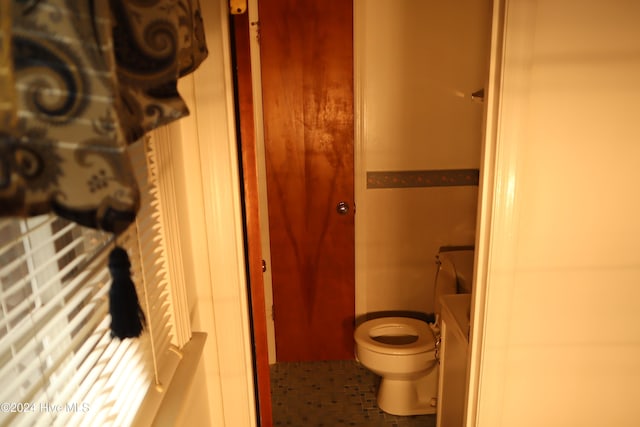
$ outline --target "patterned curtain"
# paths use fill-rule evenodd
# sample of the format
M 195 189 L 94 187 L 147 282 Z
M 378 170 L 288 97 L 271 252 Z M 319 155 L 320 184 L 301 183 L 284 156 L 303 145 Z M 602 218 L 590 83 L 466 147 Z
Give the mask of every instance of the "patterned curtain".
M 120 233 L 134 220 L 139 204 L 139 194 L 126 147 L 149 131 L 186 115 L 188 111 L 176 89 L 178 78 L 196 69 L 207 55 L 202 21 L 197 0 L 0 0 L 0 216 L 32 216 L 52 211 L 61 216 L 87 226 Z

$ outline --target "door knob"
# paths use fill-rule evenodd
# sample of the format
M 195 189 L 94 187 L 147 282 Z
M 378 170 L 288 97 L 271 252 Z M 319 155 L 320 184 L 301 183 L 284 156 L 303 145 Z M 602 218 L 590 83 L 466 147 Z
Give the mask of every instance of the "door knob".
M 349 206 L 346 202 L 342 201 L 337 204 L 336 209 L 337 213 L 341 215 L 345 215 L 347 214 L 349 210 Z

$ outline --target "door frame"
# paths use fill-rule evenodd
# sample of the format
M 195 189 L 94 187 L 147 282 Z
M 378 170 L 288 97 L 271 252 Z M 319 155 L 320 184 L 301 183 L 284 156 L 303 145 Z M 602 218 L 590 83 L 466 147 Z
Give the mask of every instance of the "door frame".
M 275 328 L 273 312 L 273 294 L 271 268 L 270 233 L 269 229 L 268 206 L 266 162 L 264 132 L 264 117 L 263 113 L 261 69 L 260 48 L 259 42 L 260 32 L 258 5 L 258 0 L 248 0 L 248 15 L 250 39 L 249 44 L 250 51 L 253 103 L 253 116 L 255 136 L 255 152 L 258 184 L 257 189 L 260 229 L 260 239 L 263 264 L 264 302 L 266 313 L 266 324 L 269 364 L 274 364 L 276 360 Z
M 489 291 L 489 278 L 492 261 L 491 252 L 492 220 L 495 208 L 500 208 L 508 214 L 511 205 L 507 195 L 498 196 L 495 192 L 509 180 L 509 171 L 515 173 L 514 159 L 506 158 L 500 164 L 496 160 L 497 152 L 509 151 L 508 143 L 499 139 L 501 116 L 500 103 L 503 97 L 501 80 L 506 68 L 502 58 L 507 31 L 504 14 L 509 0 L 491 0 L 493 9 L 492 23 L 490 76 L 486 93 L 485 133 L 482 150 L 482 175 L 479 190 L 478 230 L 476 234 L 476 255 L 474 276 L 475 286 L 471 307 L 471 318 L 470 353 L 468 361 L 468 389 L 465 407 L 465 426 L 470 427 L 475 425 L 480 398 L 479 387 L 482 375 L 483 346 L 486 296 Z M 254 306 L 262 302 L 268 309 L 272 300 L 266 181 L 261 86 L 260 74 L 252 71 L 253 110 L 256 164 L 259 188 L 258 192 L 260 216 L 260 236 L 263 260 L 265 264 L 263 301 L 253 301 Z M 365 108 L 364 99 L 365 82 L 360 79 L 361 62 L 358 58 L 358 42 L 356 37 L 354 45 L 354 197 L 358 208 L 363 209 L 361 194 L 366 187 L 366 173 L 363 169 L 365 162 L 365 124 L 360 113 Z M 258 0 L 248 0 L 248 14 L 250 35 L 251 70 L 260 70 Z M 356 248 L 356 314 L 365 303 L 359 299 L 358 287 L 366 281 L 366 272 L 357 268 L 359 259 L 364 255 L 364 248 L 357 244 L 362 232 L 357 220 L 355 224 Z M 271 313 L 267 308 L 266 318 L 269 347 L 269 363 L 275 363 L 275 337 Z M 365 0 L 354 0 L 354 36 L 363 26 L 358 17 Z M 270 381 L 268 373 L 257 371 L 257 382 Z M 262 417 L 263 408 L 259 408 L 262 426 L 271 426 L 273 420 Z M 259 399 L 270 399 L 270 396 L 262 396 L 257 389 Z M 258 314 L 251 308 L 252 317 Z
M 522 154 L 521 145 L 523 122 L 522 116 L 529 102 L 528 93 L 522 88 L 528 88 L 532 52 L 531 48 L 535 33 L 535 2 L 518 2 L 507 0 L 492 0 L 492 15 L 489 77 L 485 93 L 485 114 L 476 238 L 475 248 L 474 289 L 471 303 L 469 349 L 467 364 L 467 392 L 465 404 L 464 427 L 478 426 L 481 408 L 485 415 L 499 407 L 499 401 L 490 401 L 482 396 L 482 382 L 487 380 L 485 354 L 490 339 L 495 347 L 495 341 L 504 338 L 487 329 L 489 300 L 499 298 L 502 288 L 511 286 L 510 275 L 505 273 L 514 267 L 517 241 L 513 231 L 513 225 L 518 216 L 515 187 L 522 173 L 517 170 Z
M 366 169 L 365 154 L 366 124 L 363 119 L 363 113 L 366 109 L 365 100 L 366 81 L 361 78 L 363 71 L 363 59 L 362 39 L 364 31 L 363 24 L 359 18 L 364 15 L 365 0 L 353 0 L 353 21 L 354 77 L 354 188 L 354 201 L 356 208 L 362 211 L 366 211 L 365 195 L 366 189 Z M 362 268 L 357 267 L 363 265 L 366 258 L 366 245 L 361 243 L 364 235 L 364 224 L 355 216 L 355 234 L 355 318 L 358 319 L 367 312 L 364 292 L 359 291 L 361 286 L 367 282 L 367 272 Z
M 259 158 L 256 152 L 256 136 L 258 129 L 255 123 L 254 110 L 253 76 L 249 46 L 251 37 L 248 14 L 237 14 L 230 17 L 230 37 L 232 41 L 232 59 L 234 70 L 234 92 L 238 151 L 242 197 L 245 263 L 248 286 L 248 303 L 250 311 L 253 350 L 254 385 L 258 412 L 257 416 L 259 425 L 269 427 L 272 423 L 271 387 L 270 382 L 267 314 L 265 305 L 264 284 L 264 273 L 265 265 L 263 259 L 261 239 L 260 205 L 259 200 L 261 194 L 257 163 Z

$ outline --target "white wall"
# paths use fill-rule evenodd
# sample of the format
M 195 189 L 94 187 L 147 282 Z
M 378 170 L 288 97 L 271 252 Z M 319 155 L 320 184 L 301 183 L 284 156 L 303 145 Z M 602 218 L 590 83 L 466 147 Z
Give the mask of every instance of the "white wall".
M 497 29 L 504 25 L 504 41 L 496 40 L 497 65 L 493 74 L 498 90 L 491 102 L 478 248 L 478 263 L 468 426 L 640 426 L 640 237 L 640 103 L 640 3 L 632 0 L 533 0 L 496 2 L 506 14 Z
M 356 110 L 356 315 L 382 310 L 400 310 L 433 311 L 433 282 L 435 275 L 435 256 L 439 247 L 445 245 L 468 245 L 474 243 L 478 186 L 366 189 L 366 172 L 459 169 L 479 169 L 483 105 L 470 99 L 471 93 L 484 87 L 487 76 L 490 14 L 490 2 L 486 0 L 460 0 L 444 2 L 429 2 L 410 0 L 356 0 L 355 4 Z

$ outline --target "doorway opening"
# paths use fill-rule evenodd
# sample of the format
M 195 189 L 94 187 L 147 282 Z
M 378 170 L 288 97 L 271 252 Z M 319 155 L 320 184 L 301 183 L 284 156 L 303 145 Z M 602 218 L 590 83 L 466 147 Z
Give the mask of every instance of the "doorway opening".
M 260 228 L 260 217 L 265 215 L 264 210 L 268 210 L 269 219 L 281 220 L 281 231 L 269 230 L 269 240 L 281 242 L 275 246 L 290 246 L 294 249 L 276 257 L 285 261 L 282 267 L 274 266 L 272 253 L 265 253 L 264 246 L 252 245 L 256 248 L 248 254 L 250 264 L 256 275 L 262 275 L 262 260 L 267 260 L 264 264 L 270 274 L 274 274 L 280 268 L 288 273 L 295 272 L 300 278 L 302 274 L 317 274 L 316 262 L 320 258 L 321 250 L 317 249 L 317 242 L 336 232 L 327 231 L 331 228 L 328 224 L 337 217 L 338 221 L 346 219 L 338 214 L 338 204 L 346 198 L 341 195 L 331 195 L 327 192 L 308 192 L 301 184 L 310 184 L 313 190 L 318 183 L 326 182 L 333 183 L 329 172 L 327 180 L 313 174 L 324 169 L 330 172 L 341 165 L 337 155 L 330 150 L 326 151 L 326 138 L 333 133 L 321 131 L 328 124 L 318 121 L 309 121 L 309 117 L 317 118 L 332 105 L 323 99 L 322 90 L 311 90 L 313 102 L 305 107 L 303 101 L 299 111 L 292 107 L 304 99 L 304 89 L 314 86 L 309 76 L 310 70 L 315 67 L 314 72 L 320 75 L 319 80 L 324 83 L 331 82 L 331 73 L 318 66 L 314 67 L 309 66 L 320 56 L 317 52 L 302 49 L 303 52 L 293 59 L 289 56 L 261 57 L 261 96 L 264 96 L 265 66 L 273 74 L 267 78 L 266 86 L 272 85 L 272 94 L 276 94 L 273 103 L 279 107 L 270 114 L 265 111 L 263 124 L 254 123 L 266 133 L 265 137 L 275 141 L 279 151 L 259 147 L 259 142 L 253 141 L 253 146 L 246 146 L 244 136 L 241 148 L 245 172 L 244 181 L 246 191 L 254 192 L 252 197 L 247 197 L 247 222 L 250 215 L 254 216 L 252 228 L 247 227 L 248 233 L 255 238 L 264 232 L 264 226 Z M 289 279 L 284 282 L 296 282 L 304 285 L 294 289 L 276 289 L 277 284 L 257 292 L 262 294 L 262 307 L 258 307 L 258 312 L 254 312 L 254 346 L 262 348 L 261 359 L 256 365 L 257 379 L 259 394 L 263 393 L 267 388 L 264 381 L 269 382 L 269 362 L 287 360 L 287 357 L 272 356 L 273 347 L 281 348 L 289 344 L 294 344 L 293 355 L 290 360 L 297 360 L 306 357 L 295 353 L 299 348 L 309 347 L 304 340 L 309 336 L 318 337 L 317 333 L 308 333 L 309 329 L 299 327 L 300 324 L 315 318 L 320 318 L 314 307 L 328 307 L 330 303 L 319 299 L 328 281 L 306 281 L 298 279 Z M 355 144 L 351 160 L 352 167 L 355 159 L 355 182 L 350 183 L 357 195 L 371 190 L 367 188 L 367 172 L 388 172 L 390 167 L 379 168 L 376 164 L 365 164 L 362 159 L 369 147 L 365 147 L 363 140 L 366 136 L 362 134 L 365 124 L 361 122 L 362 109 L 365 102 L 362 98 L 366 89 L 356 76 L 349 89 L 351 93 L 352 111 L 351 122 L 344 120 L 337 125 L 355 128 L 355 135 L 350 143 Z M 318 1 L 307 3 L 306 10 L 286 10 L 285 15 L 298 17 L 295 21 L 307 31 L 304 36 L 292 37 L 296 29 L 290 24 L 281 23 L 278 27 L 282 33 L 274 35 L 271 43 L 280 45 L 281 49 L 290 51 L 303 46 L 315 29 L 322 34 L 322 28 L 312 18 L 318 14 L 320 5 L 326 5 L 333 2 Z M 354 291 L 355 301 L 349 302 L 351 311 L 338 326 L 324 329 L 329 331 L 328 340 L 341 341 L 335 339 L 335 329 L 343 329 L 342 342 L 349 354 L 338 358 L 353 358 L 353 343 L 352 336 L 355 316 L 376 309 L 376 304 L 381 304 L 381 300 L 375 301 L 375 294 L 381 295 L 382 300 L 389 295 L 383 286 L 380 293 L 374 286 L 369 289 L 358 289 Z M 269 42 L 269 33 L 264 27 L 268 25 L 267 16 L 253 19 L 251 15 L 252 8 L 257 8 L 258 4 L 256 0 L 249 5 L 249 15 L 240 15 L 233 18 L 236 24 L 234 32 L 243 31 L 246 45 L 239 45 L 237 33 L 234 48 L 236 55 L 241 48 L 249 59 L 249 76 L 251 76 L 251 44 L 254 38 L 260 37 L 260 42 L 255 44 L 261 51 Z M 288 310 L 280 311 L 275 303 L 275 310 L 264 302 L 270 292 L 275 293 L 280 291 L 288 296 L 295 295 L 294 302 L 304 302 L 308 308 L 304 308 L 300 316 L 288 318 Z M 272 169 L 276 176 L 269 190 L 269 198 L 274 194 L 274 205 L 270 199 L 268 207 L 262 206 L 259 194 L 260 181 L 269 179 L 266 175 L 269 171 L 264 171 L 265 175 L 261 175 L 259 161 L 255 158 L 261 155 L 272 158 L 266 160 L 277 166 Z M 311 177 L 300 180 L 292 177 L 290 170 L 302 170 L 305 174 L 309 165 L 307 158 L 291 149 L 299 140 L 303 141 L 303 149 L 308 150 L 314 158 L 320 153 L 325 157 L 320 166 L 311 166 Z M 277 325 L 274 342 L 269 343 L 269 323 L 273 321 L 274 316 L 293 328 L 293 338 L 285 339 L 283 343 L 278 342 Z M 314 214 L 322 211 L 324 215 L 317 215 L 317 223 L 324 224 L 324 230 L 312 238 L 301 241 L 291 237 L 298 231 L 307 232 L 309 211 Z M 241 94 L 239 110 L 241 126 L 244 118 L 250 115 L 251 119 L 249 127 L 254 139 L 259 130 L 251 130 L 254 125 L 253 119 L 257 117 L 253 109 L 255 100 L 243 100 Z M 449 96 L 467 100 L 471 103 L 469 108 L 482 109 L 477 99 L 472 99 L 472 95 L 481 88 L 483 82 L 470 84 L 468 90 L 457 92 L 448 92 Z M 368 282 L 372 275 L 353 268 L 352 276 L 356 282 L 350 285 L 353 290 L 362 283 Z M 363 198 L 363 204 L 358 200 L 358 215 L 382 200 L 367 203 Z M 418 275 L 414 274 L 420 282 L 431 281 L 433 276 L 429 271 L 421 271 Z M 251 279 L 251 295 L 255 296 L 255 287 L 262 286 L 261 279 Z M 445 244 L 469 244 L 473 241 L 447 241 L 445 242 L 434 242 L 435 247 Z M 348 63 L 356 62 L 356 75 L 358 72 L 358 59 L 352 47 Z M 349 251 L 356 257 L 357 244 L 354 238 Z M 403 283 L 403 280 L 382 278 L 381 282 L 390 283 Z M 412 201 L 403 201 L 406 210 L 410 210 L 416 206 Z M 245 83 L 252 92 L 251 85 L 257 81 L 245 76 Z M 285 87 L 286 83 L 300 86 L 297 90 L 287 91 Z M 359 29 L 353 27 L 354 20 L 352 15 L 349 21 L 351 35 Z M 475 232 L 472 225 L 471 230 L 464 230 L 465 235 L 473 239 Z M 345 247 L 344 243 L 329 241 L 332 247 Z M 400 172 L 414 170 L 415 166 L 410 165 L 401 168 Z M 437 170 L 440 166 L 428 165 L 419 169 Z M 422 260 L 429 262 L 428 250 L 421 254 Z M 366 0 L 356 0 L 356 7 L 362 8 Z M 271 102 L 262 98 L 259 101 L 262 108 Z M 479 167 L 479 146 L 475 157 L 477 165 L 474 167 Z M 476 199 L 474 199 L 466 204 L 476 207 Z M 300 251 L 301 247 L 315 249 L 308 252 Z M 322 355 L 317 360 L 330 359 L 333 357 Z M 331 291 L 326 294 L 338 295 L 341 291 Z M 322 319 L 326 324 L 330 319 L 332 312 L 328 310 L 329 319 Z M 410 151 L 408 157 L 414 159 L 418 157 Z M 268 397 L 263 394 L 259 401 L 265 402 Z M 285 184 L 294 183 L 293 189 L 288 189 Z M 490 14 L 490 2 L 486 2 L 488 6 L 487 18 Z M 302 64 L 297 69 L 294 65 L 297 60 Z M 336 89 L 330 83 L 323 88 Z M 396 192 L 407 191 L 399 188 L 390 190 Z M 353 203 L 354 195 L 345 197 Z M 489 30 L 487 30 L 486 38 L 488 49 Z M 252 306 L 260 305 L 257 301 L 252 300 Z M 380 216 L 384 211 L 376 209 L 376 213 Z M 475 209 L 471 220 L 475 225 Z M 253 181 L 252 188 L 248 188 L 248 181 Z M 429 290 L 421 290 L 427 294 L 434 294 Z M 238 20 L 244 20 L 242 26 L 238 25 Z M 406 13 L 416 13 L 407 8 Z M 356 22 L 363 17 L 355 16 Z M 407 88 L 407 81 L 403 81 L 402 84 Z M 273 244 L 266 249 L 271 252 Z M 261 5 L 272 0 L 263 0 Z M 405 141 L 398 143 L 396 138 L 396 144 L 403 145 Z M 350 212 L 351 216 L 355 212 L 355 207 Z M 446 160 L 446 153 L 440 156 Z M 312 350 L 319 354 L 319 348 Z M 318 146 L 314 145 L 314 141 L 319 141 Z M 460 194 L 452 197 L 460 199 Z M 453 167 L 445 165 L 446 170 Z M 270 12 L 278 8 L 271 7 Z M 416 81 L 416 79 L 404 79 L 410 81 Z M 234 71 L 240 74 L 239 68 Z M 318 206 L 321 201 L 324 207 Z M 328 219 L 330 210 L 332 217 Z M 266 363 L 264 354 L 271 355 L 266 357 Z M 287 71 L 283 68 L 293 68 Z M 480 127 L 478 122 L 478 132 L 480 132 Z M 345 276 L 342 271 L 339 276 Z M 411 298 L 417 301 L 421 298 Z M 429 155 L 430 160 L 435 156 Z M 481 55 L 477 51 L 474 55 Z M 257 314 L 260 310 L 264 314 Z M 377 195 L 384 194 L 378 191 Z M 337 49 L 334 53 L 341 52 Z M 482 136 L 478 135 L 478 141 Z M 253 158 L 247 162 L 247 158 Z M 431 253 L 437 253 L 435 249 Z M 245 120 L 245 124 L 250 122 Z

